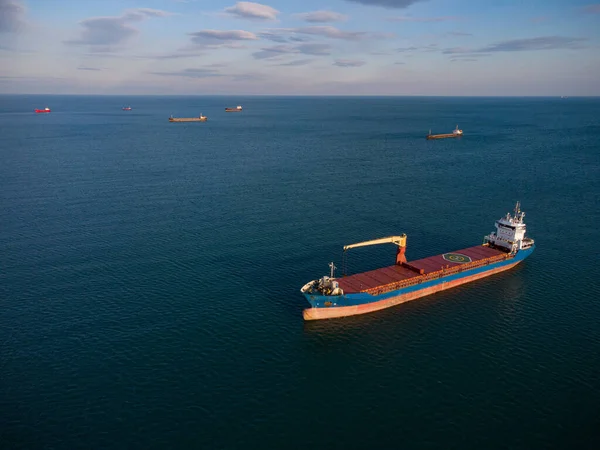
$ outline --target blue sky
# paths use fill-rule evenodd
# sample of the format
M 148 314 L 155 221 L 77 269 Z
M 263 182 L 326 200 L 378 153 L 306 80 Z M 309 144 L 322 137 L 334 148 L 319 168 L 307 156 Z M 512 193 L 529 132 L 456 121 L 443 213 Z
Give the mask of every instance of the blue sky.
M 314 1 L 268 0 L 264 3 L 212 0 L 0 0 L 0 93 L 99 94 L 241 94 L 318 95 L 600 95 L 600 3 L 575 0 L 339 0 Z

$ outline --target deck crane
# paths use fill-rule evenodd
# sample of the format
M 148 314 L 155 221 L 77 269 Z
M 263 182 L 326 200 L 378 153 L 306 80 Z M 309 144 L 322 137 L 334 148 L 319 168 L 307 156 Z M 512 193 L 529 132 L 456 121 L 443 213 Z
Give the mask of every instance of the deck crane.
M 399 236 L 392 236 L 371 240 L 361 242 L 344 246 L 343 249 L 345 254 L 346 251 L 352 248 L 381 244 L 392 243 L 398 246 L 396 257 L 396 265 L 402 265 L 402 263 L 406 263 L 405 251 L 406 247 L 407 235 L 403 234 Z

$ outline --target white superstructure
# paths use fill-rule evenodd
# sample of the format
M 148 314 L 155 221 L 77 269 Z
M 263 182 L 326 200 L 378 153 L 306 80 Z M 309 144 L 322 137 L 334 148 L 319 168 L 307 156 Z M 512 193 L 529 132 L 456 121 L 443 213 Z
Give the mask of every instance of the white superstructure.
M 517 201 L 514 212 L 514 216 L 507 212 L 506 216 L 500 219 L 495 222 L 496 231 L 491 233 L 484 238 L 484 242 L 494 246 L 504 248 L 508 250 L 512 253 L 529 248 L 534 244 L 534 240 L 525 237 L 526 230 L 526 226 L 523 220 L 525 215 L 520 209 L 520 202 Z

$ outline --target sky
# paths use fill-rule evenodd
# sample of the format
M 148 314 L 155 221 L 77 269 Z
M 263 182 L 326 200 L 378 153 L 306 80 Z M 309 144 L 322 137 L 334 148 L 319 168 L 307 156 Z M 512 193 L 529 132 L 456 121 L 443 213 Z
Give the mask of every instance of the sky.
M 424 95 L 457 96 L 600 96 L 600 3 L 576 0 L 269 0 L 264 3 L 215 0 L 0 0 L 0 93 L 46 94 L 267 95 Z

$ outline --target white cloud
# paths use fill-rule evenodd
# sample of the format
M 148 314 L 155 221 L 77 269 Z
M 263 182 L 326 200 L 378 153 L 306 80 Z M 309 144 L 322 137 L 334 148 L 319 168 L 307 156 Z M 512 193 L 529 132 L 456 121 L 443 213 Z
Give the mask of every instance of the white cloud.
M 257 3 L 249 2 L 238 2 L 233 6 L 224 9 L 226 13 L 242 18 L 264 20 L 277 20 L 277 16 L 281 12 L 269 6 Z
M 254 33 L 242 30 L 203 30 L 189 34 L 192 36 L 192 41 L 199 44 L 229 41 L 234 41 L 257 40 L 258 38 Z
M 294 29 L 295 32 L 303 34 L 316 35 L 337 39 L 356 40 L 367 36 L 369 34 L 365 32 L 355 31 L 344 31 L 339 29 L 332 26 L 312 26 L 299 28 Z

